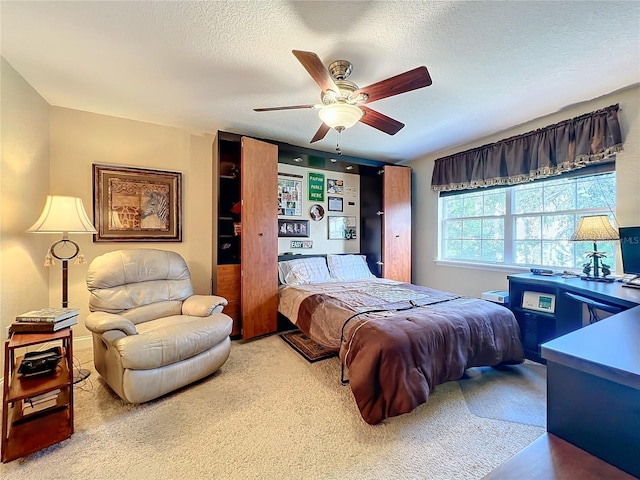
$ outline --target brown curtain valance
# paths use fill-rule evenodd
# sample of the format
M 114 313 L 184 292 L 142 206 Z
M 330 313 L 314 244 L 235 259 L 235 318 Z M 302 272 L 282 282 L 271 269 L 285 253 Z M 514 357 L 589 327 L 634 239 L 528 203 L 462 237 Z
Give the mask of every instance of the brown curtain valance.
M 432 190 L 439 191 L 464 190 L 499 185 L 509 185 L 521 183 L 577 169 L 606 160 L 610 156 L 622 150 L 622 139 L 617 113 L 620 106 L 616 104 L 603 109 L 524 134 L 436 160 L 432 178 Z

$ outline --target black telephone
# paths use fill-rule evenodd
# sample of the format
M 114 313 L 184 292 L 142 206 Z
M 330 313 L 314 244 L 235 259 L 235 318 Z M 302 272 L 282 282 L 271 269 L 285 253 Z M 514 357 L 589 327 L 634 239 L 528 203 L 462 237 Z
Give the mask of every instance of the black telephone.
M 62 356 L 62 352 L 60 347 L 54 347 L 47 350 L 36 352 L 30 352 L 26 353 L 19 367 L 18 372 L 26 377 L 50 374 L 54 372 Z

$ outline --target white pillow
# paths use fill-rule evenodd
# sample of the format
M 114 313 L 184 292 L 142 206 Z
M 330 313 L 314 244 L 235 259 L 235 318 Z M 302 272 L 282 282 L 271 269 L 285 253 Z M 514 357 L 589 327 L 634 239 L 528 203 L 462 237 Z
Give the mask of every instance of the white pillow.
M 330 282 L 334 281 L 330 275 L 325 258 L 321 257 L 312 257 L 278 262 L 278 269 L 280 282 L 284 285 L 297 285 Z
M 376 277 L 370 272 L 370 271 L 366 262 L 366 257 L 363 255 L 333 255 L 329 254 L 327 257 L 327 262 L 331 277 L 338 281 L 349 281 Z

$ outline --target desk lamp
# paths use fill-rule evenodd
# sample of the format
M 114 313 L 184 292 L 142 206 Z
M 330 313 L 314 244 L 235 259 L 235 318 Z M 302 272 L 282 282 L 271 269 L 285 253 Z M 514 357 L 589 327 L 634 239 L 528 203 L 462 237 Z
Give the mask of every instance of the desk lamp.
M 587 252 L 587 257 L 591 258 L 588 263 L 584 265 L 586 275 L 581 277 L 583 279 L 604 282 L 613 282 L 614 278 L 608 278 L 609 270 L 609 266 L 603 263 L 603 277 L 600 276 L 600 268 L 599 259 L 606 257 L 606 253 L 597 251 L 597 241 L 602 240 L 615 240 L 619 239 L 619 234 L 611 225 L 610 221 L 606 215 L 594 215 L 592 216 L 584 216 L 579 219 L 578 225 L 571 238 L 574 241 L 593 241 L 593 251 Z M 593 262 L 593 276 L 590 275 L 591 267 L 591 262 Z
M 74 259 L 76 264 L 87 263 L 80 251 L 78 244 L 67 237 L 69 233 L 93 234 L 97 233 L 86 213 L 81 198 L 53 195 L 48 195 L 44 208 L 39 218 L 26 232 L 33 233 L 62 233 L 62 239 L 55 242 L 50 246 L 45 257 L 45 266 L 54 266 L 54 258 L 61 260 L 62 264 L 62 308 L 68 308 L 68 261 Z M 89 371 L 80 369 L 74 379 L 74 383 L 89 376 Z

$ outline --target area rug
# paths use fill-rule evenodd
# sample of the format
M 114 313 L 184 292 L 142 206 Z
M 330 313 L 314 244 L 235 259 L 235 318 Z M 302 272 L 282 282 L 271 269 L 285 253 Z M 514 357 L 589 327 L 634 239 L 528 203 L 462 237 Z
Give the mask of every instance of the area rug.
M 297 331 L 287 332 L 279 335 L 282 339 L 304 358 L 311 363 L 334 357 L 338 354 L 334 351 L 329 350 L 315 342 L 300 331 L 296 330 Z
M 471 412 L 480 417 L 513 422 L 542 427 L 546 427 L 546 366 L 532 362 L 528 361 L 520 365 L 497 367 L 478 367 L 467 369 L 465 375 L 458 381 L 466 402 Z

